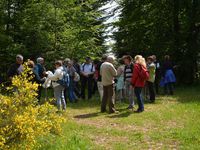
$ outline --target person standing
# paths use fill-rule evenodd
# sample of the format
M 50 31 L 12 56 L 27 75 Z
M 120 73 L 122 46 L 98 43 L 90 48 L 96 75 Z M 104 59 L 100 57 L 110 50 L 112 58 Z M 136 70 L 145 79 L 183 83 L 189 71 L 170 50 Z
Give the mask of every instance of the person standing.
M 125 89 L 126 97 L 128 98 L 129 102 L 129 107 L 128 105 L 127 109 L 133 109 L 134 105 L 134 89 L 131 85 L 131 81 L 133 73 L 134 66 L 132 57 L 129 55 L 125 55 L 124 57 L 123 55 L 124 65 L 125 63 L 124 74 Z
M 138 102 L 138 108 L 136 112 L 139 113 L 144 111 L 144 104 L 141 93 L 143 88 L 144 88 L 146 79 L 143 78 L 144 75 L 147 79 L 148 73 L 146 66 L 145 59 L 140 55 L 136 55 L 135 57 L 135 61 L 133 73 L 131 81 L 131 83 L 134 88 L 135 94 L 137 98 Z M 145 74 L 141 74 L 142 71 Z
M 74 80 L 74 91 L 77 97 L 80 98 L 81 96 L 80 83 L 79 85 L 80 75 L 80 63 L 79 65 L 78 60 L 79 59 L 75 58 L 73 60 L 73 67 L 74 67 L 76 71 L 75 78 L 77 77 L 77 80 Z
M 107 57 L 106 55 L 103 55 L 100 62 L 97 64 L 96 68 L 98 76 L 97 83 L 98 91 L 100 96 L 100 100 L 102 101 L 103 95 L 103 91 L 102 78 L 100 72 L 101 65 L 106 61 Z
M 122 102 L 124 93 L 124 69 L 125 67 L 123 59 L 121 59 L 123 58 L 119 59 L 119 67 L 117 69 L 117 80 L 116 89 L 117 95 L 116 93 L 117 96 L 117 100 L 118 98 L 120 102 Z
M 22 66 L 23 62 L 23 56 L 19 54 L 17 55 L 16 56 L 16 62 L 10 66 L 10 68 L 8 70 L 7 75 L 10 81 L 12 81 L 12 78 L 16 75 L 20 75 L 22 73 L 23 69 L 23 64 Z
M 93 77 L 95 71 L 95 67 L 94 66 L 91 62 L 91 58 L 89 57 L 87 57 L 86 60 L 86 62 L 81 65 L 81 73 L 80 71 L 81 75 L 81 95 L 82 99 L 85 99 L 85 92 L 86 86 L 87 84 L 88 92 L 88 99 L 91 99 L 92 97 L 92 89 L 93 91 L 92 87 Z
M 35 65 L 33 70 L 36 77 L 36 83 L 37 83 L 39 84 L 38 89 L 38 94 L 37 98 L 40 102 L 42 89 L 42 85 L 45 81 L 45 78 L 46 70 L 44 66 L 44 58 L 40 57 L 39 56 L 36 60 L 37 64 Z
M 162 81 L 164 84 L 164 92 L 167 96 L 168 94 L 173 95 L 174 93 L 174 85 L 172 85 L 176 82 L 176 78 L 173 71 L 173 65 L 170 59 L 170 56 L 168 55 L 167 54 L 164 58 L 164 62 L 162 68 Z
M 70 80 L 68 92 L 69 97 L 69 101 L 72 102 L 70 103 L 77 102 L 77 98 L 74 91 L 74 79 L 76 71 L 76 70 L 73 66 L 73 61 L 70 60 L 67 65 L 67 69 L 66 67 L 67 72 L 69 75 Z
M 114 102 L 114 98 L 113 98 L 115 93 L 114 90 L 114 79 L 117 75 L 117 71 L 114 67 L 113 65 L 114 59 L 112 56 L 108 56 L 107 59 L 107 61 L 102 64 L 100 69 L 100 73 L 102 77 L 103 92 L 103 96 L 101 106 L 101 112 L 105 112 L 106 110 L 106 106 L 108 102 L 109 109 L 109 113 L 113 113 L 118 112 L 115 109 Z
M 66 108 L 66 104 L 64 96 L 64 91 L 65 87 L 58 83 L 59 80 L 62 80 L 64 73 L 63 67 L 62 65 L 62 61 L 59 60 L 55 62 L 55 67 L 56 69 L 53 75 L 48 76 L 49 79 L 53 81 L 52 83 L 54 91 L 54 96 L 56 100 L 58 110 L 63 110 L 61 109 L 65 110 Z
M 152 55 L 154 63 L 156 68 L 155 73 L 155 84 L 154 82 L 156 94 L 159 94 L 159 84 L 161 76 L 160 73 L 161 75 L 160 69 L 160 65 L 159 61 L 158 61 L 156 56 L 154 55 Z
M 156 67 L 154 63 L 154 60 L 152 56 L 149 56 L 147 59 L 147 65 L 148 63 L 147 67 L 149 72 L 149 78 L 147 82 L 147 84 L 149 92 L 150 97 L 149 98 L 151 103 L 155 102 L 155 94 L 154 87 L 155 77 Z

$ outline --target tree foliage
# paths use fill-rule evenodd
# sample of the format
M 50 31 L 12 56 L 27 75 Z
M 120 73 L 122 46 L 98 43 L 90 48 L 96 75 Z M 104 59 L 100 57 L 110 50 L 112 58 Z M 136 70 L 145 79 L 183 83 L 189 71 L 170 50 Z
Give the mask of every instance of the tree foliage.
M 162 58 L 165 54 L 169 54 L 179 67 L 178 71 L 180 74 L 179 78 L 181 82 L 185 82 L 190 83 L 194 82 L 194 76 L 197 71 L 197 64 L 199 60 L 200 40 L 200 16 L 197 14 L 200 14 L 200 2 L 197 0 L 162 0 L 158 1 L 154 0 L 142 0 L 144 1 L 136 0 L 122 0 L 119 4 L 122 10 L 119 21 L 113 24 L 119 30 L 113 34 L 116 41 L 115 48 L 115 52 L 120 56 L 126 53 L 133 55 L 137 54 L 141 54 L 145 56 L 149 55 L 154 54 L 158 56 L 158 58 Z
M 5 72 L 9 63 L 14 62 L 14 57 L 17 53 L 21 53 L 27 58 L 35 59 L 38 56 L 44 56 L 47 61 L 68 57 L 75 57 L 79 58 L 87 55 L 98 56 L 105 52 L 105 48 L 103 45 L 103 36 L 104 26 L 101 19 L 101 13 L 98 9 L 107 1 L 88 0 L 86 1 L 80 0 L 21 0 L 1 0 L 0 5 L 0 59 L 2 64 L 2 68 L 1 72 Z

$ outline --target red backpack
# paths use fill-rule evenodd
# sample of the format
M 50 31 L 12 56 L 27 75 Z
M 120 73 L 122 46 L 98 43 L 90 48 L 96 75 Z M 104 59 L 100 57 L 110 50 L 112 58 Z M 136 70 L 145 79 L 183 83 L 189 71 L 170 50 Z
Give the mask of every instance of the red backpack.
M 149 72 L 146 68 L 141 65 L 140 66 L 140 70 L 139 75 L 141 80 L 146 81 L 149 79 Z

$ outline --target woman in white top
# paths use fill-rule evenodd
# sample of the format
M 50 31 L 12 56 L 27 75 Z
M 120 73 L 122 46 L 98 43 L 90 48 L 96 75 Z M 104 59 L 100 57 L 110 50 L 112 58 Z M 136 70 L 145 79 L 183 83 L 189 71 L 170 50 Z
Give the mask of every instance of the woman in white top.
M 63 77 L 64 72 L 63 69 L 62 65 L 62 61 L 56 61 L 55 63 L 55 67 L 56 69 L 54 74 L 50 76 L 49 75 L 49 80 L 50 78 L 53 82 L 52 83 L 54 90 L 54 96 L 56 100 L 57 104 L 58 110 L 64 109 L 65 111 L 66 107 L 66 103 L 64 97 L 64 86 L 60 85 L 57 81 L 62 79 Z

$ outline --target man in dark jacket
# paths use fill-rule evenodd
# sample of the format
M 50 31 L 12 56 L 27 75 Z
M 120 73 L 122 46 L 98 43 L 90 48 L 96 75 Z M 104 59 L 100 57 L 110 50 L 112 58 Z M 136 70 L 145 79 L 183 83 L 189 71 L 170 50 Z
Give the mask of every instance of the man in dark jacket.
M 16 56 L 16 62 L 10 66 L 9 71 L 8 69 L 7 75 L 10 81 L 11 81 L 14 76 L 16 75 L 20 75 L 22 73 L 23 69 L 22 62 L 23 64 L 23 56 L 19 54 Z
M 36 61 L 37 61 L 37 63 L 34 68 L 34 73 L 36 77 L 36 81 L 39 85 L 40 84 L 38 88 L 38 94 L 37 99 L 40 100 L 41 96 L 42 88 L 41 83 L 42 85 L 45 81 L 45 78 L 44 78 L 46 70 L 44 66 L 44 58 L 40 57 L 38 57 Z

